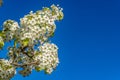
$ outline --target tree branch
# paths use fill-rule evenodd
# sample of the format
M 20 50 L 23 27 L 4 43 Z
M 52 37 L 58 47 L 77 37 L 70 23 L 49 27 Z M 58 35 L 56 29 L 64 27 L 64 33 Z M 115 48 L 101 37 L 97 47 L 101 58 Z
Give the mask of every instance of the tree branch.
M 20 67 L 33 65 L 35 64 L 39 64 L 39 61 L 34 61 L 36 62 L 27 63 L 21 64 L 15 63 L 11 63 L 12 65 Z
M 23 47 L 20 47 L 22 53 L 26 55 L 31 58 L 34 56 L 32 55 L 31 57 L 26 51 L 25 53 L 25 49 L 29 46 L 24 46 L 26 47 L 21 48 Z
M 3 0 L 0 0 L 0 6 L 2 6 L 3 2 Z

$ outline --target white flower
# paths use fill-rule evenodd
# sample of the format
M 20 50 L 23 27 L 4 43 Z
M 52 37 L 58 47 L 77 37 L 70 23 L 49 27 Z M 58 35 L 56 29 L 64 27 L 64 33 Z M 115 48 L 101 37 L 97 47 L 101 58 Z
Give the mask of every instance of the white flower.
M 10 80 L 15 74 L 16 73 L 15 68 L 20 67 L 24 69 L 18 72 L 24 76 L 28 76 L 32 71 L 32 69 L 34 69 L 38 71 L 44 70 L 47 74 L 50 74 L 57 66 L 59 62 L 58 53 L 58 47 L 54 44 L 49 42 L 50 36 L 51 38 L 54 34 L 56 28 L 55 21 L 58 20 L 62 20 L 63 18 L 62 8 L 59 7 L 59 5 L 55 6 L 56 5 L 52 5 L 51 8 L 45 7 L 41 10 L 35 12 L 31 11 L 31 12 L 20 19 L 20 27 L 19 25 L 16 21 L 12 20 L 6 20 L 3 24 L 3 30 L 0 34 L 0 48 L 3 47 L 5 41 L 13 41 L 14 43 L 14 45 L 7 50 L 9 50 L 8 54 L 9 60 L 0 59 L 0 80 Z M 35 48 L 38 47 L 37 49 Z
M 55 69 L 59 62 L 57 51 L 58 49 L 56 45 L 52 43 L 51 44 L 49 43 L 44 43 L 43 45 L 39 47 L 41 54 L 38 54 L 37 57 L 36 55 L 34 59 L 37 60 L 37 58 L 40 62 L 40 64 L 38 66 L 45 70 L 45 73 L 46 71 L 49 75 L 53 70 L 54 69 Z
M 14 67 L 10 64 L 8 60 L 0 59 L 0 75 L 1 73 L 0 79 L 5 80 L 12 78 L 15 74 L 16 72 Z

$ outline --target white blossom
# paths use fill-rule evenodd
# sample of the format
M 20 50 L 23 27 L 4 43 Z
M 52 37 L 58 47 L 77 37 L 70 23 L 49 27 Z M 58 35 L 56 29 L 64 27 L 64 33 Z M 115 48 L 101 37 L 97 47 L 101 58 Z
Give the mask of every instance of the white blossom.
M 12 66 L 8 60 L 0 59 L 0 79 L 3 80 L 8 80 L 14 76 L 16 72 L 14 67 Z
M 37 55 L 37 56 L 35 56 L 35 58 L 34 58 L 35 60 L 39 60 L 40 61 L 40 64 L 37 66 L 40 67 L 41 69 L 44 69 L 46 73 L 47 72 L 47 73 L 51 73 L 53 70 L 51 70 L 51 69 L 55 69 L 59 62 L 59 59 L 58 59 L 58 47 L 54 44 L 53 43 L 45 43 L 45 44 L 43 44 L 42 46 L 39 47 L 39 50 L 40 50 L 40 54 Z M 49 70 L 50 69 L 50 70 Z
M 34 68 L 37 72 L 38 71 L 44 70 L 46 74 L 51 74 L 52 72 L 57 66 L 59 62 L 58 53 L 58 48 L 54 43 L 50 43 L 49 41 L 50 37 L 52 37 L 54 33 L 56 28 L 55 21 L 58 20 L 62 20 L 63 18 L 63 14 L 62 10 L 64 10 L 58 6 L 60 5 L 54 6 L 56 5 L 52 5 L 50 8 L 46 7 L 45 7 L 41 10 L 35 11 L 37 12 L 30 11 L 30 13 L 26 15 L 22 18 L 20 20 L 20 25 L 15 21 L 10 19 L 5 21 L 3 24 L 3 29 L 4 30 L 0 31 L 0 49 L 2 49 L 4 45 L 5 42 L 8 42 L 13 41 L 14 45 L 13 46 L 9 46 L 8 51 L 8 60 L 2 59 L 0 59 L 0 80 L 9 80 L 15 75 L 16 71 L 15 69 L 19 67 L 23 69 L 19 71 L 20 74 L 24 76 L 28 76 L 32 71 Z

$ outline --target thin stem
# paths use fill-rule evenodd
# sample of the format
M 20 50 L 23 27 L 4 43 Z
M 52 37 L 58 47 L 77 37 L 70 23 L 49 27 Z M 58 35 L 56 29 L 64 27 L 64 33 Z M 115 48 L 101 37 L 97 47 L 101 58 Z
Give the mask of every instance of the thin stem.
M 2 6 L 3 2 L 3 0 L 0 0 L 0 6 Z
M 21 64 L 15 63 L 11 63 L 12 65 L 20 67 L 33 65 L 35 64 L 39 64 L 39 62 L 37 61 L 34 62 Z

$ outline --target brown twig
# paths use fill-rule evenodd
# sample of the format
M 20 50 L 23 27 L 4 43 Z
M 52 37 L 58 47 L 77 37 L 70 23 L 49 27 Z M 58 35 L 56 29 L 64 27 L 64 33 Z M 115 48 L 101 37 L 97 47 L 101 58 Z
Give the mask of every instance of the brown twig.
M 39 64 L 39 62 L 37 61 L 34 62 L 21 64 L 15 63 L 10 63 L 13 65 L 19 67 L 28 66 L 36 64 Z
M 0 6 L 2 6 L 3 2 L 4 1 L 0 0 Z

